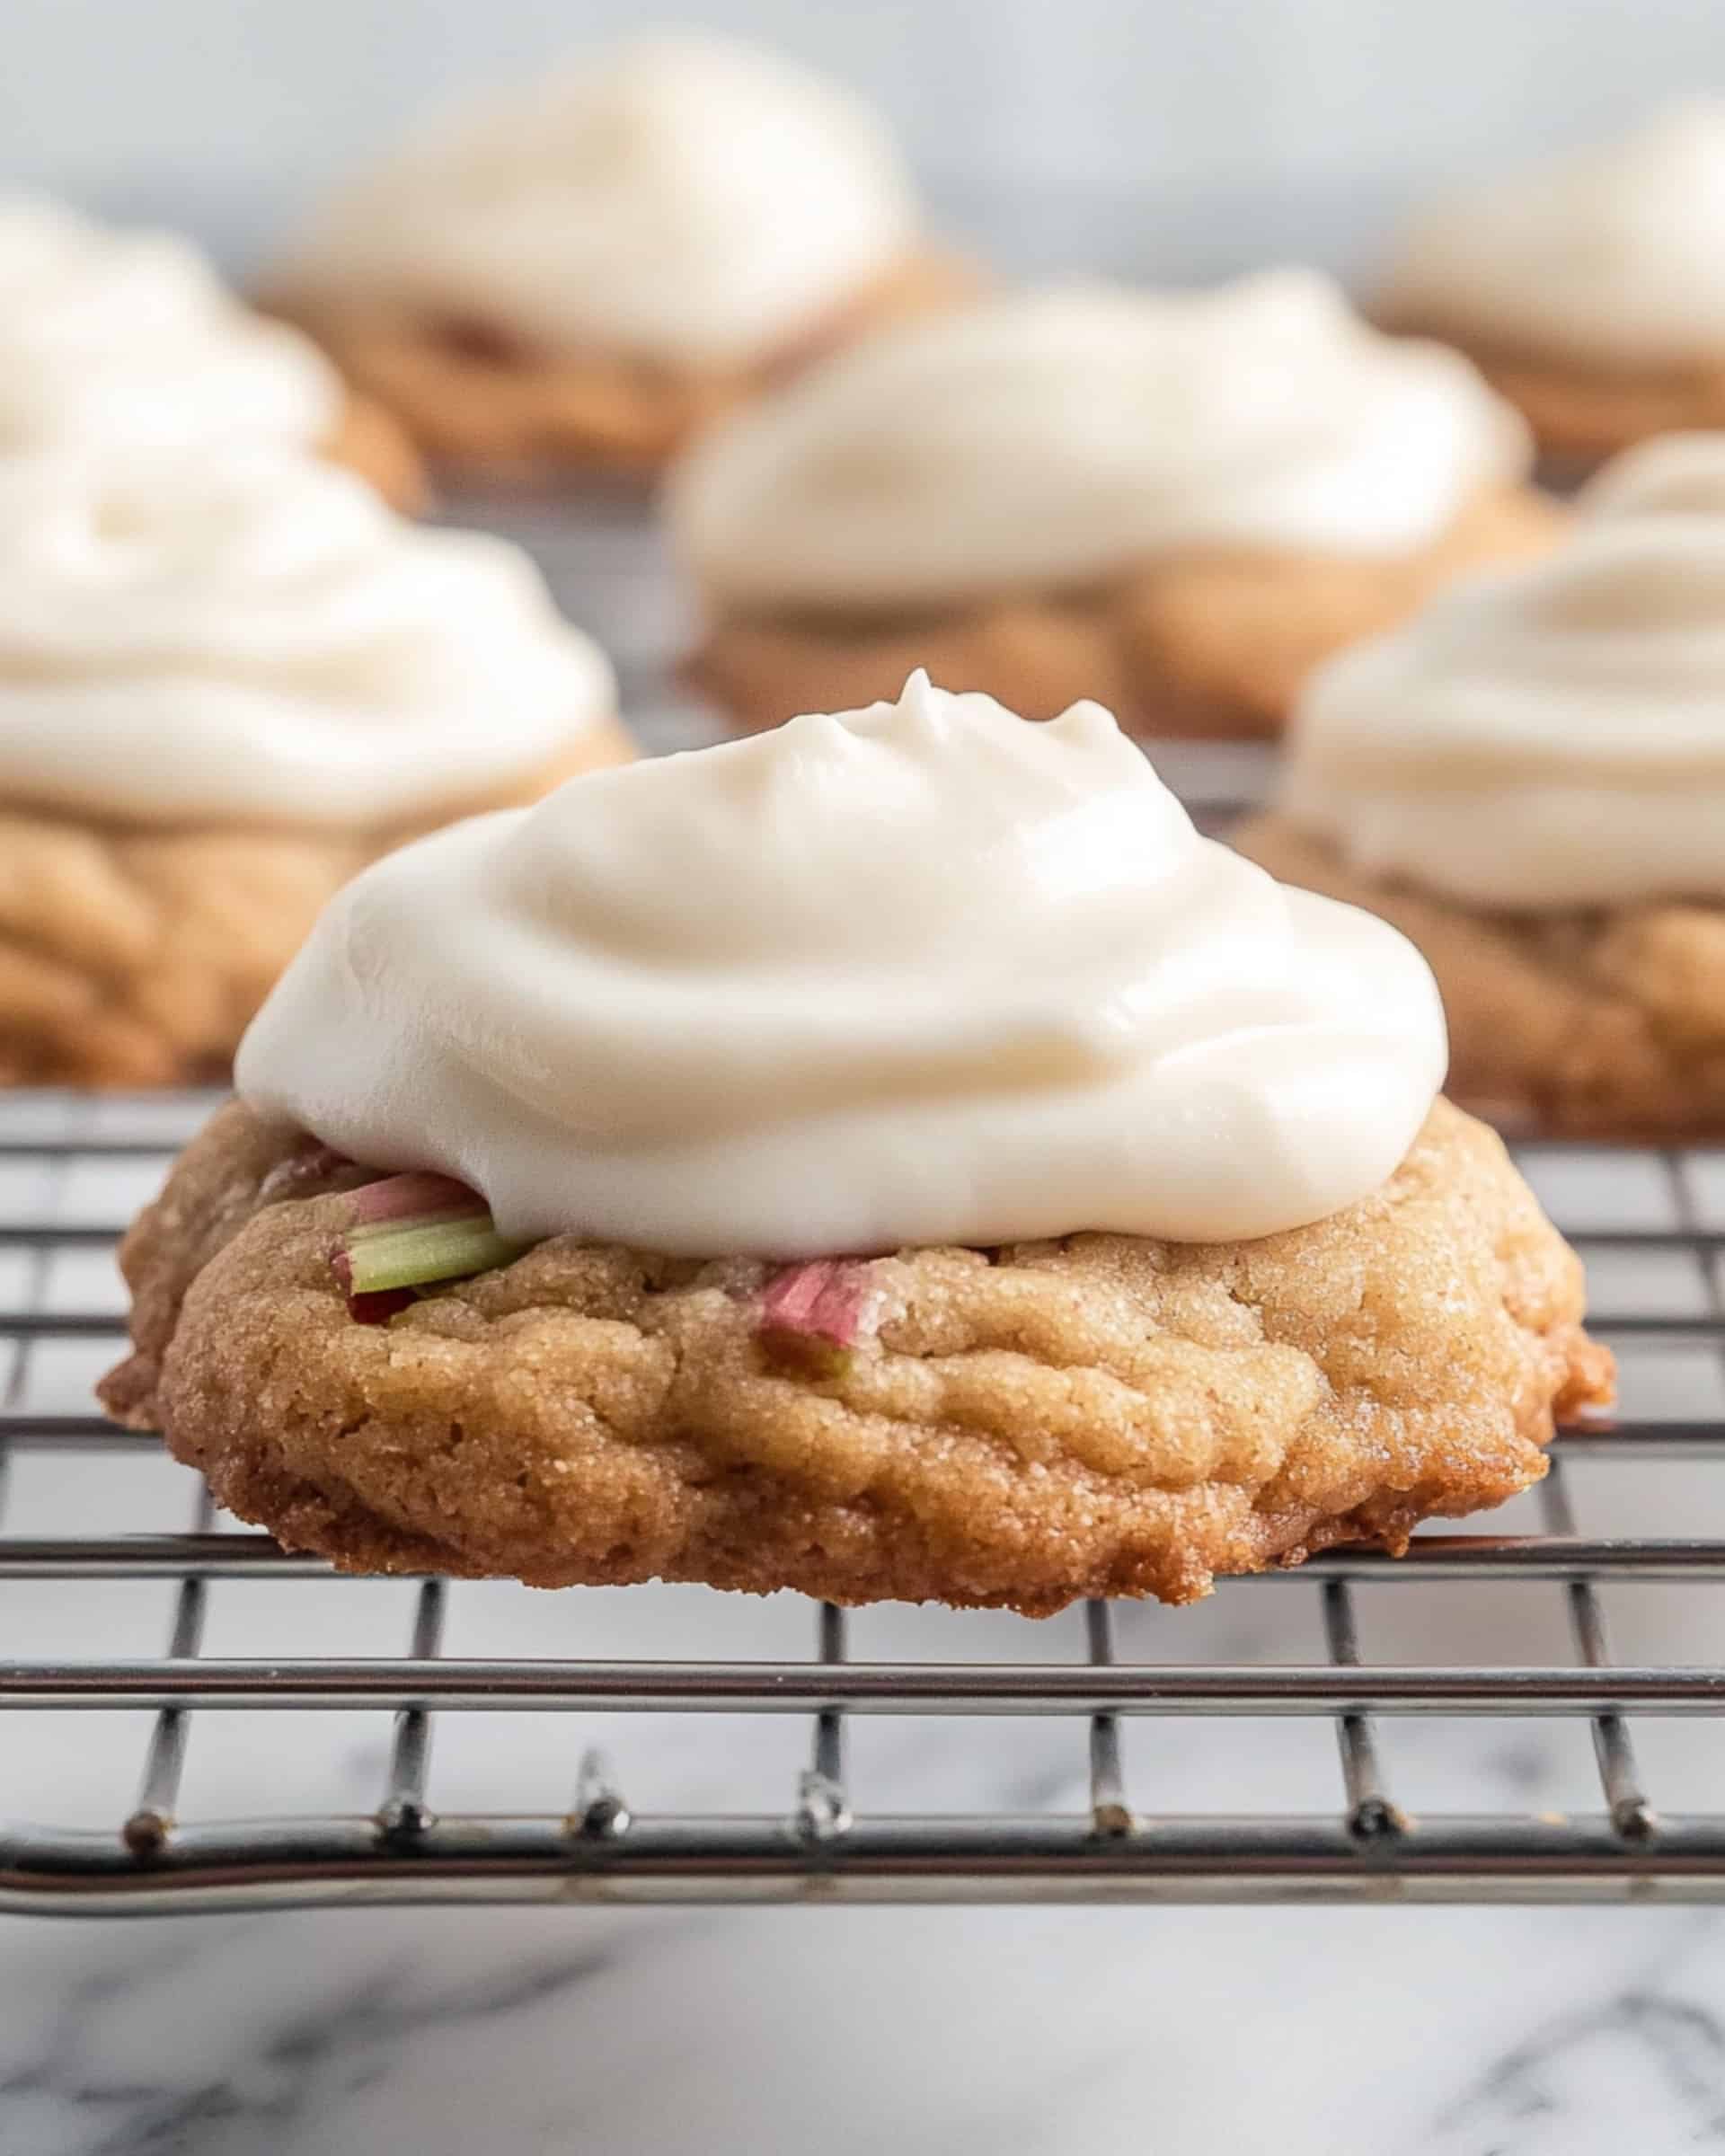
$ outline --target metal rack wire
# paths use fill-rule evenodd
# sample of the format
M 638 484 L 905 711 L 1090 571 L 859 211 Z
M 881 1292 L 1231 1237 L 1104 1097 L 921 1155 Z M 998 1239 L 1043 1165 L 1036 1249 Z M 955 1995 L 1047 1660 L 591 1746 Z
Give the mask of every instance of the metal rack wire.
M 153 1718 L 130 1801 L 117 1793 L 106 1832 L 13 1823 L 0 1827 L 0 1908 L 70 1912 L 454 1899 L 1164 1899 L 1725 1896 L 1725 1810 L 1676 1816 L 1661 1810 L 1638 1762 L 1632 1716 L 1725 1716 L 1725 1659 L 1698 1621 L 1691 1665 L 1620 1665 L 1611 1657 L 1600 1585 L 1725 1581 L 1725 1542 L 1690 1533 L 1610 1541 L 1579 1533 L 1570 1485 L 1573 1467 L 1725 1458 L 1725 1420 L 1703 1416 L 1627 1422 L 1562 1439 L 1542 1491 L 1542 1532 L 1424 1534 L 1405 1560 L 1338 1551 L 1294 1572 L 1225 1585 L 1223 1595 L 1317 1598 L 1327 1658 L 1318 1663 L 1132 1660 L 1119 1654 L 1113 1610 L 1089 1605 L 1082 1657 L 1065 1662 L 853 1660 L 845 1613 L 809 1606 L 806 1660 L 459 1658 L 440 1651 L 458 1584 L 421 1583 L 402 1655 L 219 1659 L 200 1653 L 213 1596 L 246 1595 L 249 1582 L 315 1582 L 326 1568 L 252 1532 L 222 1531 L 200 1497 L 183 1532 L 85 1535 L 0 1532 L 0 1582 L 158 1581 L 172 1593 L 164 1655 L 72 1660 L 48 1638 L 0 1661 L 0 1706 L 29 1741 L 28 1710 L 147 1710 Z M 571 1740 L 571 1802 L 558 1814 L 440 1815 L 432 1748 L 439 1722 L 505 1710 L 553 1715 L 743 1712 L 806 1719 L 809 1762 L 774 1813 L 657 1815 L 631 1807 L 627 1771 Z M 48 1293 L 58 1264 L 105 1250 L 120 1219 L 66 1215 L 69 1180 L 164 1165 L 178 1134 L 158 1109 L 153 1131 L 120 1133 L 89 1102 L 43 1106 L 41 1133 L 0 1138 L 0 1189 L 36 1194 L 0 1217 L 0 1460 L 4 1466 L 152 1447 L 93 1415 L 30 1406 L 31 1358 L 65 1341 L 119 1342 L 119 1308 Z M 1061 1717 L 1087 1765 L 1088 1803 L 1072 1814 L 880 1816 L 857 1804 L 847 1779 L 846 1736 L 858 1717 Z M 327 1709 L 394 1719 L 386 1767 L 369 1811 L 181 1824 L 178 1794 L 202 1718 L 241 1709 L 290 1718 Z M 1130 1786 L 1120 1736 L 1131 1718 L 1318 1717 L 1334 1725 L 1340 1770 L 1334 1809 L 1318 1816 L 1159 1815 Z M 1599 1807 L 1564 1815 L 1416 1816 L 1398 1795 L 1379 1745 L 1384 1718 L 1581 1717 L 1592 1727 Z M 1576 1661 L 1496 1667 L 1437 1657 L 1415 1666 L 1374 1663 L 1363 1653 L 1356 1590 L 1420 1584 L 1460 1599 L 1505 1579 L 1544 1587 L 1564 1602 Z M 1725 1354 L 1724 1228 L 1705 1224 L 1691 1158 L 1654 1155 L 1669 1190 L 1670 1225 L 1614 1227 L 1574 1216 L 1561 1223 L 1587 1252 L 1684 1264 L 1699 1286 L 1689 1312 L 1605 1307 L 1598 1329 L 1643 1353 Z M 268 1812 L 270 1772 L 260 1760 L 257 1809 Z

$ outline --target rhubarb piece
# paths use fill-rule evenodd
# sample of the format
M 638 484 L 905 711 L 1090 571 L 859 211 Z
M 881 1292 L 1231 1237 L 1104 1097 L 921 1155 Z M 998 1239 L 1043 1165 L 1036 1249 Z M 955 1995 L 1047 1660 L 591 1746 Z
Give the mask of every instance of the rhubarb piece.
M 432 1173 L 409 1173 L 385 1179 L 355 1192 L 349 1226 L 331 1258 L 332 1268 L 349 1298 L 350 1305 L 441 1281 L 464 1277 L 512 1261 L 532 1245 L 500 1236 L 482 1197 L 454 1179 Z
M 355 1229 L 413 1220 L 420 1216 L 486 1214 L 484 1198 L 457 1180 L 425 1171 L 391 1176 L 366 1186 L 354 1193 L 350 1223 Z
M 762 1292 L 758 1337 L 768 1356 L 818 1377 L 841 1378 L 852 1368 L 857 1342 L 873 1330 L 878 1301 L 869 1262 L 852 1259 L 818 1259 L 783 1268 L 771 1277 Z
M 349 1240 L 332 1259 L 338 1276 L 351 1294 L 362 1294 L 468 1277 L 513 1261 L 532 1245 L 499 1235 L 488 1212 L 463 1219 L 409 1223 L 391 1232 Z

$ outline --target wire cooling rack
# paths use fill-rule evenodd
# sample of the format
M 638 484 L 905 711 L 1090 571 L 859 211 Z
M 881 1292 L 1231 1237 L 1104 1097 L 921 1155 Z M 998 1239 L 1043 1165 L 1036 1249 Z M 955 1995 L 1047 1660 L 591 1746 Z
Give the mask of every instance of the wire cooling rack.
M 1680 1474 L 1723 1456 L 1725 1156 L 1530 1151 L 1524 1162 L 1606 1282 L 1597 1320 L 1656 1411 L 1561 1441 L 1527 1530 L 1421 1534 L 1406 1560 L 1349 1552 L 1220 1589 L 1214 1614 L 1089 1607 L 1063 1632 L 1006 1617 L 969 1619 L 964 1659 L 857 1653 L 867 1616 L 783 1599 L 775 1619 L 801 1646 L 765 1659 L 703 1647 L 724 1633 L 703 1603 L 692 1652 L 660 1657 L 444 1652 L 465 1598 L 505 1591 L 460 1583 L 332 1582 L 323 1566 L 214 1517 L 194 1479 L 76 1404 L 84 1379 L 119 1348 L 124 1318 L 110 1268 L 114 1233 L 208 1103 L 191 1098 L 113 1103 L 16 1094 L 0 1105 L 0 1445 L 13 1498 L 0 1517 L 0 1756 L 26 1768 L 51 1727 L 119 1735 L 102 1755 L 75 1752 L 59 1816 L 0 1825 L 0 1907 L 64 1912 L 451 1899 L 1085 1899 L 1725 1896 L 1725 1807 L 1669 1809 L 1637 1754 L 1654 1717 L 1725 1718 L 1725 1670 L 1709 1582 L 1725 1581 L 1725 1541 L 1696 1530 L 1719 1468 L 1688 1480 L 1668 1533 L 1606 1536 L 1577 1528 L 1576 1477 L 1592 1476 L 1607 1520 L 1660 1464 Z M 1466 1734 L 1556 1719 L 1591 1732 L 1597 1789 L 1574 1808 L 1457 1814 L 1418 1808 L 1385 1763 L 1385 1731 L 1432 1715 Z M 939 1729 L 955 1754 L 985 1727 L 1050 1764 L 1042 1805 L 896 1813 L 861 1800 L 846 1763 L 850 1743 L 883 1716 Z M 1162 1809 L 1169 1761 L 1218 1717 L 1333 1729 L 1332 1793 L 1320 1810 Z M 659 1810 L 631 1794 L 631 1734 L 645 1718 L 672 1717 L 679 1745 L 708 1717 L 747 1715 L 755 1729 L 803 1731 L 801 1763 L 776 1746 L 783 1787 L 765 1808 Z M 562 1793 L 539 1809 L 445 1807 L 432 1740 L 532 1715 L 567 1763 Z M 1476 1658 L 1479 1609 L 1507 1583 L 1562 1613 L 1568 1642 L 1537 1662 Z M 1680 1590 L 1683 1661 L 1612 1658 L 1606 1597 L 1648 1586 Z M 284 1811 L 283 1771 L 322 1745 L 371 1777 L 361 1804 Z M 185 1816 L 188 1766 L 234 1716 L 251 1731 L 218 1816 Z M 102 1515 L 128 1462 L 171 1477 L 181 1524 L 149 1533 Z M 292 1651 L 245 1656 L 209 1651 L 212 1614 L 272 1595 Z M 1359 1604 L 1421 1596 L 1418 1661 L 1375 1659 Z M 663 1589 L 540 1596 L 507 1589 L 581 1633 L 601 1601 L 623 1628 Z M 151 1618 L 124 1617 L 112 1651 L 89 1652 L 89 1611 L 120 1582 L 157 1592 Z M 1157 1733 L 1149 1772 L 1132 1770 L 1125 1740 L 1142 1722 Z M 1308 1660 L 1275 1658 L 1298 1632 L 1289 1605 L 1322 1644 Z M 388 1597 L 393 1640 L 361 1613 L 366 1597 Z M 354 1727 L 390 1736 L 354 1754 Z

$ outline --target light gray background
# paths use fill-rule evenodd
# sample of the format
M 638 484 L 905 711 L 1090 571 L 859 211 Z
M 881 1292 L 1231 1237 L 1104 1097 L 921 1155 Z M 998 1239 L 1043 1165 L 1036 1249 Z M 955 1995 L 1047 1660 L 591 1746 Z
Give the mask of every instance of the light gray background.
M 1409 194 L 1451 172 L 1610 127 L 1673 91 L 1725 85 L 1725 0 L 706 0 L 673 15 L 783 45 L 842 74 L 891 111 L 951 222 L 985 225 L 1023 265 L 1086 254 L 1096 263 L 1179 272 L 1212 270 L 1278 253 L 1356 265 Z M 653 17 L 630 0 L 0 0 L 0 178 L 54 185 L 99 208 L 172 216 L 197 226 L 226 254 L 244 258 L 316 186 L 430 97 L 512 72 Z

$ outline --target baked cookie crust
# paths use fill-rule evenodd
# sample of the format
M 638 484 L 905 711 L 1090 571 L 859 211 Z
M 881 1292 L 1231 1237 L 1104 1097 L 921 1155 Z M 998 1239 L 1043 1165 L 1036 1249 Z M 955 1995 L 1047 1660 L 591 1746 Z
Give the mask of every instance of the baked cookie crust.
M 357 833 L 203 826 L 165 827 L 103 824 L 30 808 L 0 806 L 0 1083 L 143 1087 L 223 1078 L 242 1032 L 329 897 L 370 861 L 456 815 L 535 800 L 566 776 L 628 759 L 634 751 L 620 723 L 606 718 L 585 730 L 554 767 L 500 797 L 451 804 L 447 814 L 393 828 Z
M 1270 812 L 1231 833 L 1230 843 L 1284 881 L 1362 906 L 1393 923 L 1422 950 L 1434 969 L 1447 1012 L 1451 1041 L 1450 1092 L 1464 1105 L 1508 1127 L 1566 1136 L 1691 1142 L 1725 1138 L 1725 906 L 1696 900 L 1534 915 L 1473 911 L 1399 883 L 1378 880 L 1350 867 L 1334 847 Z
M 910 670 L 920 665 L 951 689 L 984 691 L 1030 718 L 1051 717 L 1082 696 L 1105 702 L 1132 733 L 1148 737 L 1270 738 L 1279 733 L 1305 675 L 1339 648 L 1392 625 L 1464 570 L 1530 558 L 1546 551 L 1562 532 L 1567 512 L 1535 489 L 1514 486 L 1480 494 L 1435 544 L 1407 556 L 1361 558 L 1238 550 L 1191 552 L 1156 561 L 1108 585 L 1076 592 L 1008 596 L 990 604 L 884 623 L 717 614 L 688 672 L 744 729 L 771 726 L 795 713 L 895 697 Z
M 530 486 L 551 483 L 574 471 L 637 480 L 651 476 L 701 426 L 824 353 L 889 322 L 960 303 L 978 289 L 978 272 L 957 259 L 929 253 L 908 257 L 805 335 L 756 365 L 727 372 L 680 373 L 600 351 L 574 355 L 544 353 L 478 323 L 436 319 L 405 308 L 319 301 L 312 295 L 277 296 L 270 311 L 289 315 L 321 343 L 358 393 L 391 411 L 432 463 L 473 479 Z
M 496 1271 L 431 1293 L 382 1326 L 353 1319 L 329 1262 L 363 1171 L 232 1103 L 198 1137 L 122 1245 L 135 1351 L 100 1388 L 109 1409 L 203 1471 L 224 1506 L 349 1570 L 515 1577 L 541 1586 L 686 1579 L 763 1593 L 788 1586 L 845 1603 L 926 1599 L 1047 1614 L 1084 1595 L 1202 1596 L 1216 1574 L 1261 1570 L 1348 1541 L 1401 1550 L 1419 1520 L 1498 1503 L 1541 1477 L 1554 1418 L 1610 1401 L 1612 1362 L 1582 1331 L 1582 1272 L 1491 1133 L 1440 1100 L 1402 1169 L 1374 1197 L 1315 1226 L 1246 1243 L 1199 1247 L 1095 1233 L 1000 1248 L 907 1250 L 870 1263 L 873 1333 L 826 1374 L 775 1354 L 760 1324 L 766 1266 L 744 1259 L 698 1263 L 560 1237 Z

